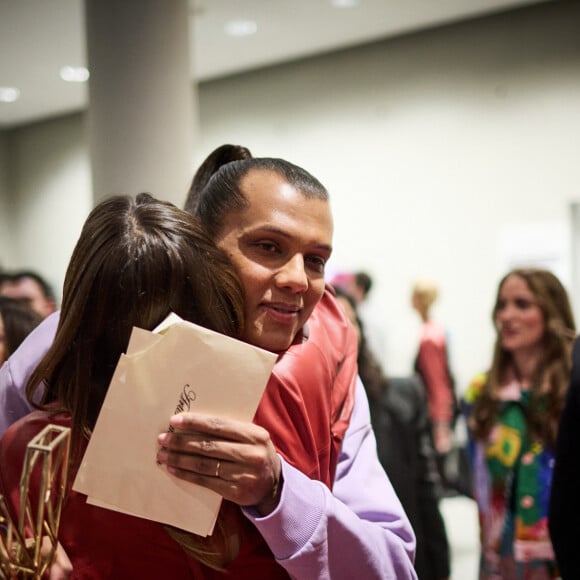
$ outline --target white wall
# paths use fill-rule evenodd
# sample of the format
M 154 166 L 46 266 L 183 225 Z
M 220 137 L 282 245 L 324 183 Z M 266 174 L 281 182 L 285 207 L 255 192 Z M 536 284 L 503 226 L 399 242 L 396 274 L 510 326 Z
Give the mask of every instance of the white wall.
M 226 140 L 247 144 L 256 154 L 276 154 L 306 166 L 330 188 L 336 221 L 335 252 L 332 269 L 366 269 L 377 279 L 372 298 L 387 332 L 386 366 L 393 373 L 403 373 L 411 369 L 419 320 L 409 306 L 409 289 L 414 276 L 428 275 L 439 279 L 443 292 L 435 314 L 449 327 L 453 359 L 460 385 L 488 364 L 493 336 L 489 315 L 498 279 L 507 265 L 496 247 L 509 224 L 554 225 L 563 232 L 568 230 L 568 203 L 579 196 L 580 166 L 577 161 L 577 136 L 580 129 L 580 43 L 576 28 L 580 18 L 578 5 L 548 5 L 482 21 L 458 25 L 209 84 L 201 89 L 203 152 Z
M 555 228 L 565 242 L 560 249 L 563 279 L 568 277 L 570 257 L 569 203 L 580 198 L 580 166 L 577 162 L 577 136 L 580 130 L 580 40 L 576 23 L 580 21 L 580 4 L 563 2 L 536 6 L 509 14 L 456 25 L 312 59 L 202 84 L 199 89 L 201 132 L 196 161 L 200 161 L 214 146 L 227 142 L 244 143 L 254 154 L 283 156 L 311 170 L 330 189 L 335 216 L 335 253 L 329 269 L 365 269 L 374 276 L 373 305 L 387 334 L 386 367 L 393 375 L 410 371 L 419 323 L 409 304 L 409 289 L 414 276 L 429 275 L 439 279 L 443 292 L 435 313 L 447 326 L 451 335 L 453 362 L 461 385 L 488 364 L 493 336 L 489 315 L 498 279 L 505 272 L 506 260 L 499 241 L 522 224 L 532 228 Z M 61 279 L 71 248 L 91 202 L 87 153 L 82 136 L 82 117 L 73 116 L 16 131 L 10 145 L 15 151 L 19 201 L 17 216 L 20 253 L 27 266 L 37 266 L 54 280 Z
M 17 202 L 10 215 L 13 238 L 6 256 L 4 247 L 0 247 L 0 263 L 7 268 L 23 268 L 35 270 L 42 274 L 54 288 L 57 298 L 61 298 L 61 288 L 70 255 L 92 203 L 88 150 L 85 141 L 83 119 L 79 114 L 28 126 L 9 133 L 8 142 L 10 149 L 10 181 L 13 187 L 10 192 Z
M 10 259 L 12 255 L 12 245 L 11 222 L 9 218 L 11 210 L 10 198 L 9 193 L 10 189 L 8 181 L 8 165 L 9 167 L 8 157 L 7 134 L 0 131 L 0 269 L 10 267 Z

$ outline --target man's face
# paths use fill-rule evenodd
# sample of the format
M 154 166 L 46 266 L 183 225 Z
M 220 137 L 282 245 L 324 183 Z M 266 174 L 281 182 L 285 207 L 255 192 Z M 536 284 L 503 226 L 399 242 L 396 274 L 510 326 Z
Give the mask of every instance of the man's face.
M 253 169 L 242 179 L 241 188 L 249 204 L 247 208 L 228 214 L 216 242 L 229 256 L 235 266 L 244 288 L 246 325 L 244 339 L 257 346 L 275 352 L 283 351 L 290 346 L 318 303 L 324 291 L 324 267 L 331 253 L 333 226 L 329 204 L 326 200 L 307 198 L 277 174 L 270 171 Z
M 56 306 L 53 300 L 46 297 L 41 287 L 35 279 L 25 277 L 15 281 L 5 281 L 0 289 L 0 295 L 19 300 L 25 303 L 44 318 L 56 310 Z
M 1 314 L 0 317 L 0 366 L 3 364 L 6 359 L 6 349 L 4 329 L 4 325 L 3 320 Z

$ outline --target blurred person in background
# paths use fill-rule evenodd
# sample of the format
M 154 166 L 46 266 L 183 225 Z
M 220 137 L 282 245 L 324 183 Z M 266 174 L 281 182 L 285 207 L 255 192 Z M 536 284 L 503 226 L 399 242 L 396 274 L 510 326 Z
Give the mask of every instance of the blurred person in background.
M 22 270 L 20 271 L 0 273 L 0 296 L 4 296 L 16 299 L 24 302 L 44 318 L 56 311 L 57 307 L 55 296 L 51 287 L 41 275 L 36 272 L 29 270 Z
M 28 306 L 20 301 L 10 298 L 0 296 L 0 366 L 17 348 L 26 337 L 41 321 L 42 317 Z
M 573 348 L 573 364 L 570 383 L 563 411 L 560 417 L 556 447 L 556 457 L 550 497 L 548 526 L 559 569 L 563 580 L 574 580 L 580 578 L 580 551 L 577 546 L 580 535 L 580 389 L 580 339 L 576 339 Z
M 419 345 L 415 361 L 415 370 L 421 378 L 425 386 L 429 415 L 431 423 L 433 444 L 437 454 L 437 463 L 444 487 L 450 489 L 453 485 L 447 473 L 446 465 L 448 457 L 453 445 L 453 432 L 458 409 L 453 376 L 450 368 L 447 338 L 443 325 L 432 318 L 432 308 L 439 295 L 438 285 L 434 280 L 420 279 L 413 284 L 411 300 L 412 305 L 419 315 L 422 323 L 420 331 Z
M 374 284 L 372 276 L 366 271 L 359 270 L 355 272 L 338 272 L 330 279 L 330 283 L 336 288 L 339 288 L 350 296 L 354 300 L 359 320 L 364 324 L 367 348 L 372 352 L 374 357 L 379 361 L 383 361 L 386 349 L 385 330 L 381 323 L 383 316 L 377 307 L 378 305 L 370 299 L 370 294 Z
M 435 462 L 435 454 L 432 444 L 424 388 L 417 376 L 387 378 L 382 367 L 367 346 L 364 324 L 359 318 L 355 299 L 340 287 L 335 287 L 337 297 L 356 332 L 359 346 L 357 363 L 360 377 L 365 387 L 369 401 L 372 427 L 375 433 L 379 458 L 399 498 L 415 532 L 417 543 L 415 567 L 419 580 L 444 580 L 450 577 L 450 553 L 445 525 L 439 508 L 439 499 L 441 483 Z
M 554 463 L 554 449 L 559 420 L 571 371 L 571 354 L 575 325 L 567 293 L 556 275 L 541 269 L 514 269 L 500 281 L 492 315 L 497 334 L 491 366 L 488 371 L 475 377 L 466 393 L 465 402 L 470 438 L 470 453 L 474 475 L 474 493 L 479 512 L 481 548 L 480 580 L 532 578 L 536 580 L 556 579 L 559 575 L 548 531 L 548 503 Z

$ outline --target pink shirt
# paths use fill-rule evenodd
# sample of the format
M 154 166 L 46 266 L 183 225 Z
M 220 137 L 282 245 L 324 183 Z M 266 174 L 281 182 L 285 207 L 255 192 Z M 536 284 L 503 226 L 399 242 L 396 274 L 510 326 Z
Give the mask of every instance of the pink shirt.
M 453 393 L 448 370 L 445 332 L 443 326 L 437 322 L 427 321 L 422 325 L 417 366 L 422 377 L 427 391 L 429 414 L 433 423 L 451 423 L 453 408 Z

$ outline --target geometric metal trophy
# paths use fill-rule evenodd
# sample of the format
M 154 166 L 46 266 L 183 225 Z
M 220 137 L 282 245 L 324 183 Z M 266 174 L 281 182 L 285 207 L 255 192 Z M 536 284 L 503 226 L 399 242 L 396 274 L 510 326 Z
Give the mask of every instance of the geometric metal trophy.
M 28 443 L 20 483 L 20 508 L 17 522 L 13 521 L 5 498 L 0 495 L 0 578 L 29 578 L 40 579 L 52 561 L 56 550 L 61 511 L 67 487 L 70 446 L 70 428 L 49 424 Z M 40 482 L 37 496 L 31 498 L 30 481 Z

